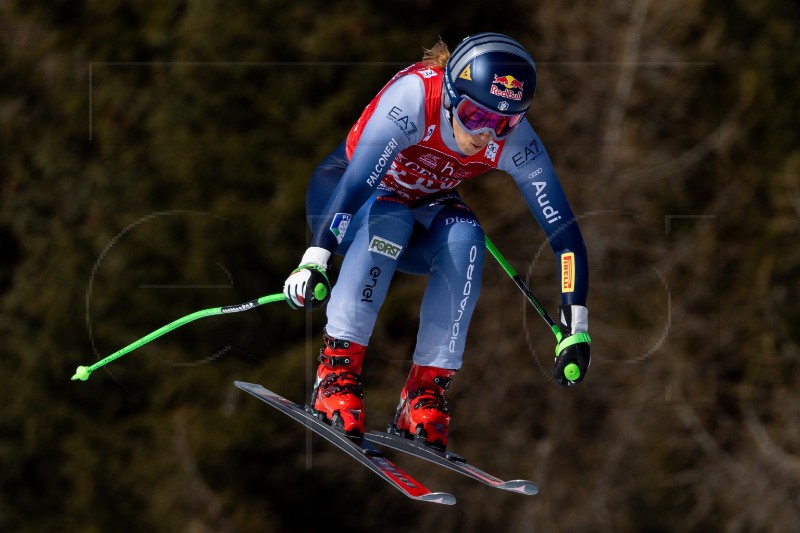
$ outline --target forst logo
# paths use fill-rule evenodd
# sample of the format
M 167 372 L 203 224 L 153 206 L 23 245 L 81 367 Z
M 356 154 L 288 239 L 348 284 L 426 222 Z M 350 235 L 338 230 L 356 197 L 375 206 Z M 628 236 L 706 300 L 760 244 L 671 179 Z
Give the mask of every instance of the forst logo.
M 395 260 L 399 257 L 400 253 L 403 249 L 403 246 L 375 235 L 370 243 L 369 248 L 369 252 L 375 252 Z
M 520 101 L 522 98 L 524 83 L 511 75 L 499 76 L 495 75 L 490 89 L 490 93 L 496 96 L 513 100 Z

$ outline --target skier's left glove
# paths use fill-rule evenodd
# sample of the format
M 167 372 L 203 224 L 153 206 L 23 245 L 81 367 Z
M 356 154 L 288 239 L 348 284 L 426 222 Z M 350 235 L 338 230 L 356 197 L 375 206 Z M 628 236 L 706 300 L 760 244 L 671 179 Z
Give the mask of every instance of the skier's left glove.
M 555 361 L 553 377 L 558 384 L 564 386 L 571 386 L 583 381 L 590 364 L 590 337 L 588 333 L 588 308 L 578 305 L 562 305 L 559 309 L 560 320 L 559 325 L 563 336 L 555 351 L 556 356 Z
M 299 265 L 290 275 L 284 283 L 283 292 L 289 306 L 295 309 L 309 305 L 314 308 L 324 305 L 330 296 L 331 286 L 326 273 L 327 263 L 332 253 L 322 247 L 310 247 L 306 251 L 301 260 Z

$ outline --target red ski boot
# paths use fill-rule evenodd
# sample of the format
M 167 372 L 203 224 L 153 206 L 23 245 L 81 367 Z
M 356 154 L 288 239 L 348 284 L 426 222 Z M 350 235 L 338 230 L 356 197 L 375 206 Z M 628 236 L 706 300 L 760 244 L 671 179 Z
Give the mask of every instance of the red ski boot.
M 363 395 L 360 376 L 366 347 L 354 342 L 336 339 L 324 333 L 323 338 L 325 346 L 320 350 L 319 361 L 311 404 L 313 412 L 320 418 L 349 435 L 362 436 L 365 430 Z
M 444 392 L 449 386 L 452 377 L 457 371 L 413 364 L 406 384 L 401 393 L 400 403 L 396 413 L 394 425 L 389 428 L 390 432 L 420 441 L 432 447 L 442 450 L 446 450 L 448 426 L 450 418 L 447 403 L 444 397 Z

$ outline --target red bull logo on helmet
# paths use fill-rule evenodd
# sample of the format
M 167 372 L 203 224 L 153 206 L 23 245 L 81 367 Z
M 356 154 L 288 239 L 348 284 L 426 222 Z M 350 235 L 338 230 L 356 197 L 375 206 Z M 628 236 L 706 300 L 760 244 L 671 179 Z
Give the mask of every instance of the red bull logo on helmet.
M 520 101 L 522 97 L 524 83 L 510 75 L 501 76 L 495 75 L 490 89 L 490 93 L 501 98 L 506 98 L 511 100 Z

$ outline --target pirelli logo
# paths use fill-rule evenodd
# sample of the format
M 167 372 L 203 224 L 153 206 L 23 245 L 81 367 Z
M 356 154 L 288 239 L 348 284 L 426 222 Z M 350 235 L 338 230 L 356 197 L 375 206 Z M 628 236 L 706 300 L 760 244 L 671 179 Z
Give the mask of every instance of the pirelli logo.
M 382 238 L 378 236 L 374 236 L 369 246 L 369 251 L 377 253 L 395 260 L 398 258 L 403 248 L 403 246 L 388 240 Z
M 563 253 L 561 257 L 561 293 L 569 293 L 574 292 L 575 283 L 574 254 L 573 252 Z

